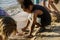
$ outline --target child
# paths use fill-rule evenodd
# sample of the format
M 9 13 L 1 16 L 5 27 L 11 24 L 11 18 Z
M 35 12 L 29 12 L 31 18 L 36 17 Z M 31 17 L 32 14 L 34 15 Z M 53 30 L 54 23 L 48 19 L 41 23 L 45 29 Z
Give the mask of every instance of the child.
M 21 2 L 21 6 L 23 10 L 24 11 L 22 11 L 16 15 L 14 17 L 15 21 L 16 19 L 17 25 L 17 30 L 19 35 L 23 35 L 24 34 L 23 31 L 24 29 L 23 28 L 28 25 L 30 25 L 28 23 L 31 18 L 30 19 L 32 12 L 31 14 L 32 6 L 30 5 L 25 4 L 25 1 L 23 6 Z M 32 4 L 31 2 L 30 4 Z M 19 3 L 19 0 L 18 1 Z M 26 6 L 25 7 L 25 5 L 26 5 Z
M 24 0 L 22 6 L 26 8 L 25 10 L 28 9 L 30 10 L 28 11 L 32 11 L 34 13 L 33 22 L 32 26 L 31 27 L 31 31 L 29 36 L 27 37 L 33 37 L 32 33 L 35 26 L 36 25 L 37 25 L 43 28 L 43 30 L 45 30 L 45 26 L 49 25 L 51 22 L 51 17 L 48 11 L 43 7 L 38 5 L 34 5 L 31 0 Z M 37 23 L 36 19 L 37 21 L 37 17 L 41 18 L 41 24 Z M 26 30 L 26 28 L 29 26 L 27 26 L 23 29 Z M 27 10 L 26 12 L 28 12 Z M 29 6 L 29 7 L 28 8 L 28 6 Z M 31 9 L 29 9 L 29 8 L 30 8 Z

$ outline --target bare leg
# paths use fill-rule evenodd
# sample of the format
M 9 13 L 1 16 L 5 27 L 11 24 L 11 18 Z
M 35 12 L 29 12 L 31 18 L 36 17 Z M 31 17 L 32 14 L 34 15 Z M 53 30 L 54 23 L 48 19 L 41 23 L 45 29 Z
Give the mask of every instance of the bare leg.
M 30 35 L 28 37 L 30 38 L 34 36 L 32 34 L 36 24 L 38 27 L 42 26 L 38 23 L 34 24 L 32 24 Z
M 31 28 L 31 32 L 30 33 L 27 37 L 31 38 L 32 37 L 34 36 L 32 35 L 35 25 L 33 24 Z

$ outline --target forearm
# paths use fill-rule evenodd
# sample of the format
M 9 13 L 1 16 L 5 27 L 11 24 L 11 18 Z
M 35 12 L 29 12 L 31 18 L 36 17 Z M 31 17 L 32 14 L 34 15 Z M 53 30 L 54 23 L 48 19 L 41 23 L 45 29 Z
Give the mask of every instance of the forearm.
M 53 1 L 50 0 L 49 3 L 54 10 L 57 11 L 58 11 L 58 10 L 54 4 Z
M 52 8 L 56 11 L 58 11 L 58 10 L 53 3 L 52 5 L 51 3 Z
M 30 23 L 29 19 L 28 22 L 26 26 L 27 27 L 28 27 Z
M 48 8 L 46 5 L 46 0 L 43 1 L 43 6 L 50 12 L 51 12 L 49 4 L 48 3 Z

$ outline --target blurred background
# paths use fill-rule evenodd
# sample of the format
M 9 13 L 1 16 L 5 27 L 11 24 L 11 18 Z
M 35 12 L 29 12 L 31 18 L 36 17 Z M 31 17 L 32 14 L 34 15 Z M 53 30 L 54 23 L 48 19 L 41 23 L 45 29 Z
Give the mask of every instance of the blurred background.
M 8 12 L 9 15 L 15 15 L 15 14 L 20 12 L 21 10 L 20 4 L 18 4 L 17 0 L 0 0 L 0 8 L 3 9 Z M 33 0 L 31 1 L 35 4 L 37 4 L 41 3 L 42 0 Z M 58 9 L 59 11 L 60 9 L 60 2 L 56 5 L 55 5 Z

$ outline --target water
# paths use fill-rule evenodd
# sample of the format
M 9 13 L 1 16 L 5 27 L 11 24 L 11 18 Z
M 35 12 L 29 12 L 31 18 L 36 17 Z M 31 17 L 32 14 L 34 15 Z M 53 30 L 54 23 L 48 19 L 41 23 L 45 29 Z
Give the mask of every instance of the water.
M 17 0 L 0 0 L 0 7 L 2 7 L 3 8 L 8 6 L 17 4 Z

